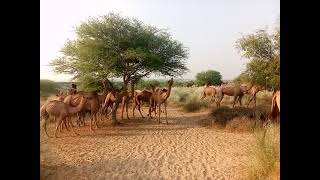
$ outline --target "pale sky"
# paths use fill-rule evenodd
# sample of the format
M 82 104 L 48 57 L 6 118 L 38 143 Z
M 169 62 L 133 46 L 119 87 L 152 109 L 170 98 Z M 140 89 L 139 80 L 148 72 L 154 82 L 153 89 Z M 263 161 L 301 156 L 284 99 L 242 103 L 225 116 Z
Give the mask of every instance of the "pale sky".
M 253 33 L 256 29 L 268 27 L 272 29 L 280 15 L 280 0 L 156 0 L 49 0 L 41 0 L 40 19 L 40 79 L 49 79 L 55 81 L 69 81 L 71 76 L 53 73 L 48 65 L 50 61 L 58 56 L 59 52 L 66 40 L 75 38 L 74 27 L 82 21 L 86 21 L 90 17 L 96 17 L 111 12 L 119 13 L 125 16 L 134 17 L 148 24 L 161 28 L 167 28 L 172 35 L 174 39 L 178 40 L 188 47 L 190 53 L 187 62 L 187 67 L 191 70 L 182 78 L 193 79 L 198 72 L 210 69 L 217 70 L 222 74 L 223 78 L 228 80 L 234 78 L 244 70 L 246 61 L 241 55 L 235 47 L 235 42 L 244 34 Z

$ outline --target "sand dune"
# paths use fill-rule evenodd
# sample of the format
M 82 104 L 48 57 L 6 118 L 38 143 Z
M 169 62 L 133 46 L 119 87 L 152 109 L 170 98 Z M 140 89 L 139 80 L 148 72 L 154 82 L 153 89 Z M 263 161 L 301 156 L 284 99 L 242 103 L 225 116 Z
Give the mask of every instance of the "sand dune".
M 156 179 L 239 179 L 243 177 L 250 166 L 250 162 L 251 146 L 254 145 L 254 139 L 252 135 L 247 133 L 228 133 L 221 130 L 214 129 L 201 126 L 199 122 L 207 117 L 207 112 L 197 113 L 187 113 L 185 114 L 174 109 L 169 109 L 169 125 L 162 124 L 158 125 L 155 120 L 149 121 L 145 119 L 137 118 L 130 120 L 126 120 L 124 126 L 114 128 L 110 126 L 110 121 L 105 122 L 100 129 L 90 133 L 88 126 L 76 130 L 82 135 L 78 137 L 69 132 L 63 132 L 58 139 L 46 137 L 41 126 L 41 151 L 40 155 L 41 163 L 41 179 L 48 179 Z M 48 126 L 49 134 L 54 134 L 54 126 Z

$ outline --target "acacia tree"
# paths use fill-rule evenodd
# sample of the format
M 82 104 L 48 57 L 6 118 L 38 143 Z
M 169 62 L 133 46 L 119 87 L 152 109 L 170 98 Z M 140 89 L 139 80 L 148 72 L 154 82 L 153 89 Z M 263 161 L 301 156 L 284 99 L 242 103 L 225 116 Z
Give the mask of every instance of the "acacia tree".
M 246 70 L 235 80 L 248 80 L 256 84 L 269 88 L 273 88 L 280 89 L 280 29 L 278 26 L 272 34 L 268 34 L 266 30 L 258 30 L 257 32 L 248 35 L 241 38 L 237 41 L 237 48 L 242 52 L 243 56 L 249 59 L 251 61 L 247 65 Z
M 128 85 L 131 81 L 132 87 L 132 95 L 133 93 L 133 87 L 136 82 L 142 78 L 152 74 L 170 76 L 174 76 L 181 75 L 188 70 L 185 65 L 185 60 L 188 56 L 188 49 L 181 43 L 172 39 L 171 35 L 166 31 L 143 23 L 135 18 L 123 17 L 118 14 L 112 13 L 96 18 L 91 18 L 85 22 L 76 27 L 76 32 L 77 38 L 74 40 L 68 40 L 61 51 L 63 55 L 52 61 L 50 65 L 53 67 L 54 72 L 72 74 L 78 81 L 91 79 L 98 81 L 102 79 L 113 78 L 122 78 L 123 82 L 123 90 L 117 98 L 112 115 L 112 121 L 113 125 L 117 125 L 116 111 L 123 96 L 128 94 L 127 91 Z
M 206 84 L 209 85 L 216 85 L 221 84 L 222 80 L 221 82 L 222 77 L 220 73 L 220 72 L 213 70 L 207 70 L 209 71 L 205 71 L 198 73 L 197 72 L 196 78 L 197 84 L 201 86 Z

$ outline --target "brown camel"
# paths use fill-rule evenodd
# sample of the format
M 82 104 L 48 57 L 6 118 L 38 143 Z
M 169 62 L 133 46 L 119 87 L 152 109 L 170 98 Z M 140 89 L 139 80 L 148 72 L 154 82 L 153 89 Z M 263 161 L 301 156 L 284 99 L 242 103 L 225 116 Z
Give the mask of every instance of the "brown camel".
M 211 97 L 211 99 L 209 99 L 213 102 L 215 101 L 216 91 L 215 87 L 211 86 L 206 86 L 203 90 L 201 94 L 200 100 L 201 98 L 201 100 L 205 98 L 206 97 Z
M 280 90 L 278 91 L 274 91 L 273 94 L 271 108 L 271 112 L 270 114 L 272 119 L 274 119 L 280 115 Z
M 95 119 L 95 123 L 97 128 L 99 128 L 97 124 L 96 116 L 99 111 L 100 106 L 97 92 L 78 92 L 78 93 L 74 95 L 70 95 L 65 98 L 64 102 L 74 107 L 78 105 L 80 102 L 80 98 L 81 96 L 85 96 L 88 97 L 89 100 L 87 101 L 83 110 L 78 113 L 78 121 L 77 123 L 79 127 L 81 124 L 81 123 L 85 125 L 84 122 L 85 113 L 89 112 L 91 116 L 90 127 L 91 130 L 93 130 L 92 128 L 93 118 Z
M 137 106 L 138 106 L 138 110 L 140 114 L 142 117 L 143 119 L 144 117 L 141 112 L 141 106 L 143 102 L 148 102 L 149 104 L 152 95 L 155 90 L 154 91 L 155 87 L 153 86 L 151 86 L 152 90 L 151 91 L 146 89 L 142 90 L 143 91 L 138 90 L 137 92 L 137 90 L 135 91 L 136 93 L 134 97 L 134 102 L 133 113 L 133 117 L 135 117 L 134 113 Z
M 75 107 L 70 106 L 67 104 L 63 102 L 54 100 L 47 103 L 43 105 L 40 109 L 41 117 L 44 118 L 44 122 L 43 126 L 46 134 L 49 138 L 50 137 L 47 132 L 46 126 L 47 122 L 47 118 L 48 119 L 50 115 L 55 117 L 59 120 L 58 121 L 56 128 L 55 137 L 57 137 L 57 132 L 59 127 L 62 123 L 64 120 L 64 124 L 66 120 L 67 122 L 72 124 L 72 123 L 68 117 L 81 111 L 84 107 L 87 100 L 87 99 L 82 96 L 79 104 Z M 72 125 L 71 124 L 71 128 L 74 133 L 78 135 L 74 130 Z
M 242 98 L 247 91 L 251 89 L 252 86 L 250 85 L 249 87 L 241 85 L 233 85 L 231 86 L 223 86 L 219 87 L 217 98 L 217 107 L 220 107 L 220 104 L 224 96 L 225 95 L 232 96 L 234 97 L 233 104 L 232 108 L 233 107 L 235 106 L 236 101 L 239 101 L 240 106 L 242 106 L 242 101 L 241 103 Z
M 158 105 L 158 122 L 160 125 L 161 108 L 161 104 L 164 104 L 164 108 L 166 119 L 166 124 L 168 124 L 167 117 L 167 100 L 169 97 L 171 92 L 171 88 L 173 84 L 173 78 L 171 78 L 168 82 L 168 90 L 164 89 L 157 89 L 152 95 L 150 99 L 149 114 L 150 119 L 151 117 L 151 113 L 152 107 L 154 110 L 156 114 L 156 108 Z
M 107 95 L 103 105 L 102 106 L 102 110 L 103 112 L 107 112 L 109 107 L 111 108 L 111 110 L 112 112 L 112 109 L 116 100 L 116 98 L 119 92 L 114 90 L 110 92 L 109 91 L 108 95 Z M 111 112 L 109 114 L 106 114 L 106 118 L 107 117 Z
M 111 107 L 111 111 L 115 103 L 118 96 L 122 96 L 122 102 L 121 100 L 122 106 L 122 115 L 121 117 L 123 121 L 123 119 L 124 109 L 126 108 L 127 119 L 130 119 L 128 115 L 128 111 L 129 97 L 129 92 L 126 90 L 120 90 L 114 89 L 113 91 L 108 94 L 105 100 L 103 106 L 102 104 L 103 110 L 103 111 L 107 111 L 108 107 Z

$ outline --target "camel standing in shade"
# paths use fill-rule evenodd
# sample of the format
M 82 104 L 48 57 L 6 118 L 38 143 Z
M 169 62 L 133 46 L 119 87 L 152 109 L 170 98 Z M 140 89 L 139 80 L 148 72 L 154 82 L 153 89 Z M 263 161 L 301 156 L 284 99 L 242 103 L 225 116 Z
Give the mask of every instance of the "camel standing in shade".
M 74 107 L 78 105 L 80 102 L 80 97 L 84 95 L 87 97 L 88 97 L 88 101 L 86 103 L 84 108 L 79 112 L 78 117 L 79 115 L 78 121 L 78 125 L 80 128 L 81 123 L 84 123 L 84 119 L 85 113 L 89 112 L 91 116 L 90 126 L 90 130 L 92 130 L 93 118 L 95 119 L 95 122 L 94 122 L 97 128 L 99 128 L 97 123 L 97 119 L 96 116 L 99 111 L 100 106 L 98 96 L 99 95 L 95 92 L 78 92 L 78 93 L 74 95 L 70 95 L 66 97 L 64 101 L 65 103 Z
M 79 104 L 75 107 L 70 106 L 67 104 L 63 102 L 54 100 L 47 103 L 43 105 L 40 109 L 41 117 L 44 118 L 44 122 L 43 126 L 46 134 L 49 138 L 50 137 L 47 132 L 47 128 L 46 127 L 47 121 L 50 115 L 56 117 L 58 120 L 57 127 L 56 125 L 55 137 L 57 137 L 57 132 L 59 128 L 62 123 L 68 121 L 68 123 L 72 123 L 68 117 L 81 111 L 84 107 L 87 99 L 82 96 Z M 76 134 L 78 135 L 74 130 L 72 125 L 71 124 L 72 131 Z
M 161 109 L 161 105 L 164 104 L 164 110 L 166 118 L 166 124 L 168 124 L 167 117 L 167 100 L 170 96 L 171 90 L 171 88 L 173 84 L 173 78 L 171 78 L 168 82 L 168 90 L 162 89 L 157 89 L 152 95 L 150 99 L 149 114 L 150 119 L 151 117 L 151 113 L 152 107 L 154 110 L 156 114 L 156 107 L 158 107 L 158 123 L 160 124 Z

